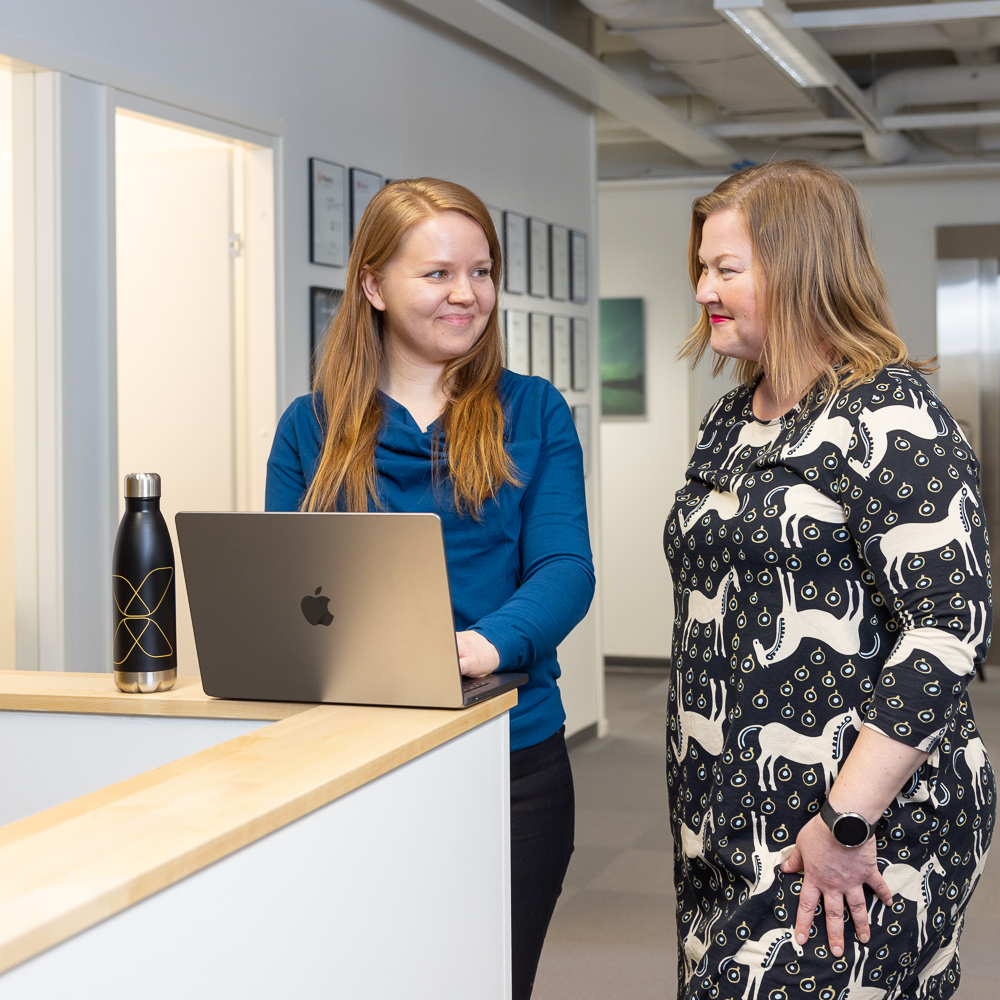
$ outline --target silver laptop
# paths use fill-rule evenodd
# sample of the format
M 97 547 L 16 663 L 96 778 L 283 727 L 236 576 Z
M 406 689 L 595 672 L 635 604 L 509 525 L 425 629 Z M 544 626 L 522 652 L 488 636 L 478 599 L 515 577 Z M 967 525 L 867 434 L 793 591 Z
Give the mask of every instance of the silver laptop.
M 466 707 L 526 683 L 527 674 L 502 673 L 466 679 L 460 673 L 440 518 L 432 514 L 346 513 L 178 513 L 176 523 L 204 692 L 218 698 L 450 708 Z

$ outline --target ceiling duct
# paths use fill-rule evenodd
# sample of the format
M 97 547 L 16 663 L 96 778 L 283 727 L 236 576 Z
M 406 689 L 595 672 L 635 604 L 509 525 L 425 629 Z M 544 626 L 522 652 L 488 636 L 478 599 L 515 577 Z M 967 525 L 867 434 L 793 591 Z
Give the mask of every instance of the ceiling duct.
M 599 16 L 615 34 L 625 35 L 657 63 L 695 91 L 709 98 L 725 112 L 737 114 L 818 111 L 813 93 L 798 86 L 790 79 L 747 38 L 741 37 L 714 10 L 712 0 L 582 0 L 586 7 Z
M 902 108 L 1000 100 L 1000 64 L 976 66 L 947 66 L 902 70 L 888 74 L 878 80 L 869 91 L 879 117 L 894 114 Z
M 902 70 L 882 76 L 868 92 L 879 118 L 889 117 L 905 107 L 929 107 L 953 104 L 991 102 L 1000 100 L 1000 63 L 982 66 L 949 66 Z M 914 148 L 908 139 L 899 132 L 885 131 L 880 133 L 864 132 L 865 150 L 878 162 L 886 164 L 900 162 L 908 157 Z

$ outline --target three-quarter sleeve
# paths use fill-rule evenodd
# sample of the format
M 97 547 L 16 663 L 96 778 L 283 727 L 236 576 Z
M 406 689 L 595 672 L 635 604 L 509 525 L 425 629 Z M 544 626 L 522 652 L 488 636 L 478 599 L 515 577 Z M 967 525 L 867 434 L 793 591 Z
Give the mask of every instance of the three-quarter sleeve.
M 874 603 L 882 602 L 896 625 L 898 640 L 884 662 L 867 711 L 867 723 L 888 736 L 926 752 L 936 748 L 978 663 L 986 657 L 992 622 L 990 563 L 984 509 L 979 492 L 979 464 L 959 426 L 918 375 L 899 369 L 888 369 L 858 391 L 849 392 L 835 412 L 849 421 L 853 431 L 840 454 L 834 447 L 824 462 L 837 470 L 827 478 L 828 487 L 843 506 L 847 525 L 857 545 L 866 581 L 875 585 Z
M 520 502 L 520 546 L 521 584 L 500 608 L 478 620 L 471 628 L 485 636 L 500 652 L 502 670 L 518 670 L 555 649 L 587 612 L 594 594 L 595 582 L 587 521 L 582 450 L 569 407 L 555 389 L 547 387 L 540 415 L 540 446 L 538 460 Z

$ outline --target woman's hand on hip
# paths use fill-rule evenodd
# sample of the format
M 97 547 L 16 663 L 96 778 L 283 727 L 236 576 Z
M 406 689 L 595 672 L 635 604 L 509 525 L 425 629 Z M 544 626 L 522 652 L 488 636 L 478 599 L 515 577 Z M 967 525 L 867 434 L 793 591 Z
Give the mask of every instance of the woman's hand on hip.
M 493 672 L 500 666 L 500 655 L 495 646 L 480 633 L 475 631 L 464 631 L 456 633 L 460 670 L 463 675 L 471 677 L 483 677 Z
M 845 848 L 838 843 L 821 817 L 817 814 L 800 831 L 791 855 L 780 867 L 784 873 L 804 872 L 795 929 L 798 942 L 802 945 L 807 940 L 817 904 L 822 897 L 825 909 L 828 939 L 833 956 L 840 957 L 844 952 L 844 907 L 849 907 L 859 941 L 866 943 L 870 936 L 867 908 L 863 887 L 868 884 L 887 907 L 892 903 L 892 893 L 876 865 L 876 842 L 874 837 L 858 848 Z

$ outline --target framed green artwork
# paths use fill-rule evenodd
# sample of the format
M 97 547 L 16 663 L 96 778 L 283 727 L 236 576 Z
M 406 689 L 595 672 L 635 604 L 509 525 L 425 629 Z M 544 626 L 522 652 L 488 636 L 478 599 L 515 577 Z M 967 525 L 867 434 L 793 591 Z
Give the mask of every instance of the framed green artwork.
M 644 321 L 644 300 L 639 298 L 600 299 L 600 363 L 602 416 L 646 416 Z

